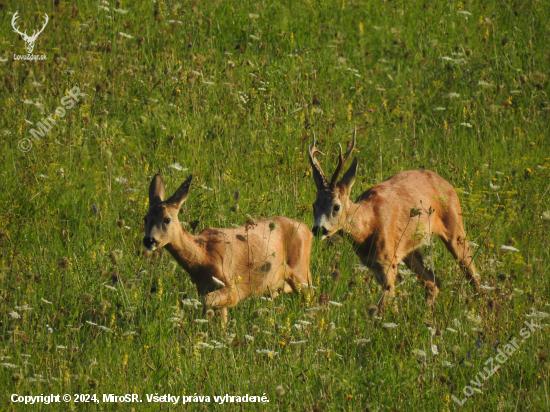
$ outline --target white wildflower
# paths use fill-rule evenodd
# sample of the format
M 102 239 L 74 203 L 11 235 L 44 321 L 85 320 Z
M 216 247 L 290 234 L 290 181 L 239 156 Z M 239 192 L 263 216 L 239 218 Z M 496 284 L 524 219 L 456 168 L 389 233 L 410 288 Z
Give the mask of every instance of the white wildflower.
M 448 98 L 456 98 L 460 97 L 460 94 L 453 92 L 446 94 L 447 99 Z
M 202 305 L 202 303 L 196 299 L 192 298 L 187 298 L 182 300 L 182 304 L 185 306 L 193 306 L 195 310 L 196 309 L 200 306 Z
M 65 346 L 57 345 L 56 348 L 61 350 L 66 349 L 68 348 Z
M 214 349 L 214 346 L 211 345 L 205 342 L 199 342 L 196 346 L 196 347 L 201 348 L 205 348 Z
M 10 363 L 0 363 L 0 365 L 5 367 L 8 368 L 14 368 L 12 369 L 18 368 L 18 366 Z
M 394 328 L 398 326 L 398 324 L 392 323 L 384 323 L 383 322 L 382 327 L 388 329 Z
M 262 354 L 266 354 L 272 357 L 278 355 L 278 352 L 272 351 L 265 349 L 258 349 L 257 348 L 256 353 Z
M 471 323 L 476 326 L 480 326 L 482 324 L 482 320 L 481 316 L 477 315 L 478 316 L 470 314 L 467 316 L 467 320 Z
M 481 285 L 480 288 L 484 290 L 489 290 L 487 291 L 493 290 L 496 288 L 494 287 L 493 287 L 485 285 Z
M 254 337 L 250 335 L 245 334 L 244 337 L 247 341 L 253 342 L 254 341 Z
M 249 13 L 249 18 L 252 19 L 257 19 L 261 16 L 257 15 L 259 14 Z
M 298 323 L 305 326 L 311 325 L 312 323 L 308 321 L 304 320 L 297 320 L 297 324 Z
M 473 332 L 480 333 L 478 332 L 483 332 L 483 329 L 478 327 L 473 327 L 471 328 Z
M 134 36 L 121 32 L 119 32 L 119 36 L 120 35 L 126 38 L 130 39 L 134 38 Z
M 371 342 L 371 339 L 361 338 L 355 340 L 355 343 L 359 344 L 363 344 Z
M 528 318 L 531 318 L 536 319 L 549 317 L 550 315 L 549 313 L 543 312 L 538 312 L 534 311 L 534 312 L 524 315 Z
M 195 319 L 194 322 L 197 323 L 207 323 L 210 322 L 206 319 Z
M 500 186 L 496 185 L 492 185 L 494 184 L 490 182 L 489 185 L 492 190 L 496 190 L 500 189 Z
M 433 354 L 437 356 L 438 354 L 439 356 L 439 351 L 437 345 L 431 345 L 431 349 Z
M 450 367 L 454 365 L 450 362 L 446 361 L 442 361 L 442 366 L 449 367 Z
M 119 177 L 115 178 L 115 181 L 120 183 L 124 183 L 128 182 L 128 179 L 123 177 Z
M 446 331 L 448 331 L 456 334 L 457 333 L 458 333 L 456 330 L 448 327 L 447 326 Z
M 449 61 L 454 62 L 454 59 L 450 57 L 446 56 L 444 56 L 440 58 L 445 61 Z
M 108 289 L 113 291 L 117 291 L 118 290 L 114 287 L 109 285 L 103 285 L 104 287 Z
M 228 344 L 231 344 L 234 339 L 236 336 L 236 334 L 232 333 L 228 334 L 227 333 L 225 340 Z
M 302 329 L 302 325 L 298 324 L 294 324 L 293 326 L 298 330 L 301 330 Z
M 310 284 L 308 284 L 303 282 L 299 284 L 303 285 L 301 286 L 308 287 L 315 290 L 316 288 L 317 290 L 317 288 Z
M 102 325 L 98 325 L 98 326 L 100 329 L 110 333 L 114 333 L 112 329 L 109 328 Z
M 478 85 L 486 87 L 491 87 L 494 86 L 490 83 L 486 81 L 482 80 L 480 80 L 479 82 L 478 80 Z
M 15 309 L 19 311 L 28 311 L 33 310 L 33 308 L 29 306 L 27 304 L 20 306 L 16 306 Z
M 465 127 L 472 128 L 472 125 L 469 123 L 461 123 L 460 125 Z
M 101 5 L 99 5 L 98 8 L 98 10 L 102 10 L 104 11 L 109 12 L 109 8 L 105 6 Z
M 317 311 L 322 309 L 322 307 L 317 306 L 315 307 L 307 308 L 306 311 Z
M 18 315 L 20 314 L 14 311 L 12 311 L 7 314 L 11 317 L 9 318 L 16 319 L 20 319 L 21 317 L 21 315 Z
M 299 341 L 293 341 L 289 343 L 293 345 L 298 345 L 303 344 L 307 342 L 307 340 L 301 340 Z
M 415 349 L 411 352 L 415 355 L 424 357 L 427 356 L 426 352 L 422 350 L 418 349 Z
M 544 211 L 541 216 L 542 219 L 545 220 L 550 220 L 550 210 L 546 211 Z
M 224 282 L 220 280 L 213 276 L 212 279 L 213 282 L 222 287 L 225 287 L 226 286 Z
M 436 107 L 432 110 L 435 111 L 443 111 L 447 109 L 443 107 L 442 107 Z
M 128 13 L 128 10 L 120 9 L 115 9 L 117 8 L 113 9 L 113 11 L 118 12 L 116 13 L 124 14 Z
M 123 338 L 124 337 L 136 335 L 138 333 L 135 331 L 129 331 L 122 334 Z
M 41 298 L 41 300 L 43 303 L 51 305 L 53 303 L 49 301 L 44 299 L 45 298 Z
M 500 250 L 505 251 L 515 252 L 519 252 L 519 249 L 518 249 L 514 247 L 505 245 L 501 245 L 500 248 Z
M 459 14 L 467 16 L 471 16 L 471 13 L 467 11 L 461 10 L 456 12 L 458 13 L 456 14 Z
M 333 301 L 329 301 L 327 302 L 331 305 L 339 307 L 344 305 L 343 304 L 338 302 Z

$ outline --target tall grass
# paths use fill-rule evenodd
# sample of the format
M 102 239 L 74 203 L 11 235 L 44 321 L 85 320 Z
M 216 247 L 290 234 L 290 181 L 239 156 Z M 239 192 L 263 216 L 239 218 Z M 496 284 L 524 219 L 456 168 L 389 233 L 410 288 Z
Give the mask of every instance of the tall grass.
M 143 403 L 119 406 L 124 410 L 159 410 L 159 404 L 146 402 L 146 394 L 198 395 L 267 395 L 269 404 L 163 405 L 163 410 L 197 409 L 220 410 L 451 410 L 458 407 L 451 397 L 464 398 L 463 390 L 501 346 L 519 335 L 530 312 L 547 312 L 550 204 L 549 183 L 549 14 L 548 2 L 296 1 L 264 2 L 213 1 L 87 2 L 56 2 L 6 2 L 2 7 L 0 54 L 1 99 L 0 288 L 0 403 L 6 411 L 26 407 L 10 403 L 10 394 L 35 395 L 50 393 L 139 394 Z M 425 307 L 423 287 L 404 269 L 398 291 L 399 313 L 387 313 L 382 320 L 371 317 L 367 308 L 375 304 L 381 290 L 344 239 L 313 244 L 311 269 L 318 294 L 311 302 L 289 294 L 273 300 L 250 299 L 231 310 L 227 329 L 215 321 L 197 324 L 203 309 L 186 304 L 198 296 L 187 275 L 166 252 L 145 256 L 140 241 L 151 175 L 161 172 L 171 192 L 191 173 L 198 176 L 179 220 L 199 220 L 199 229 L 245 224 L 246 216 L 290 216 L 311 225 L 314 188 L 305 151 L 315 130 L 326 168 L 336 164 L 337 143 L 346 143 L 357 124 L 359 173 L 353 196 L 402 169 L 431 169 L 453 183 L 460 195 L 468 238 L 477 245 L 475 260 L 487 289 L 476 295 L 441 244 L 430 246 L 436 273 L 444 286 L 433 311 Z M 534 332 L 498 371 L 461 407 L 467 410 L 549 410 L 548 327 Z M 33 140 L 30 131 L 76 85 L 87 95 L 40 141 Z M 37 41 L 34 54 L 48 54 L 46 62 L 13 61 L 13 54 L 24 54 L 24 43 L 9 25 L 17 9 L 22 30 L 32 31 L 46 11 L 51 20 Z M 321 293 L 336 303 L 313 310 Z M 17 142 L 30 137 L 33 149 L 23 154 Z M 343 276 L 335 283 L 332 276 L 336 256 Z M 34 410 L 58 410 L 67 406 L 38 404 Z M 99 403 L 87 407 L 110 411 L 118 405 Z M 239 209 L 235 208 L 235 191 L 240 190 Z M 501 250 L 501 245 L 515 247 L 519 252 Z

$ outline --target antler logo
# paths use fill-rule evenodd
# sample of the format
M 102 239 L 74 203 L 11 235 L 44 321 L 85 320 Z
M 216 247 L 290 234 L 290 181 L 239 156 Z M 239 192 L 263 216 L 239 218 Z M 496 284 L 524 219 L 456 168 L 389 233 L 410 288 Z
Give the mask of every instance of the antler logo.
M 45 19 L 42 29 L 38 30 L 34 30 L 31 36 L 27 35 L 26 29 L 24 33 L 20 32 L 18 27 L 16 27 L 16 20 L 18 17 L 18 11 L 16 11 L 12 19 L 12 26 L 15 32 L 21 35 L 26 44 L 26 49 L 29 54 L 32 54 L 35 44 L 35 42 L 38 36 L 45 28 L 49 20 L 48 15 L 44 13 Z

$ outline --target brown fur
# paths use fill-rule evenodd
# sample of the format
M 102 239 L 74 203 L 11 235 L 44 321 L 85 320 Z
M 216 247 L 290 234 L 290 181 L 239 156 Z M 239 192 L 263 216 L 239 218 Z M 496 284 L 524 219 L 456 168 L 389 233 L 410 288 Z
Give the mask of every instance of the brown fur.
M 178 220 L 178 210 L 187 196 L 191 179 L 191 175 L 172 197 L 164 201 L 164 183 L 160 175 L 156 175 L 152 181 L 149 194 L 150 206 L 146 216 L 144 245 L 149 249 L 165 247 L 190 276 L 192 281 L 196 285 L 199 295 L 204 296 L 205 308 L 219 310 L 224 321 L 227 322 L 227 308 L 234 306 L 247 297 L 268 294 L 275 296 L 282 292 L 298 292 L 312 283 L 309 267 L 312 234 L 303 223 L 284 217 L 275 217 L 252 223 L 233 229 L 222 229 L 206 228 L 199 235 L 194 236 L 184 230 Z M 225 286 L 218 285 L 213 278 L 223 282 Z M 270 230 L 270 223 L 274 224 Z
M 337 232 L 343 232 L 353 241 L 356 253 L 362 262 L 374 271 L 377 280 L 384 290 L 378 303 L 381 310 L 386 299 L 394 299 L 394 285 L 397 274 L 397 265 L 402 261 L 416 273 L 426 288 L 426 302 L 431 306 L 439 292 L 439 283 L 431 270 L 425 267 L 419 247 L 430 240 L 433 235 L 439 237 L 453 256 L 461 265 L 471 283 L 476 287 L 481 283 L 473 263 L 470 250 L 463 227 L 462 214 L 458 197 L 452 185 L 432 171 L 417 170 L 401 172 L 374 186 L 360 196 L 354 204 L 349 198 L 357 170 L 357 158 L 340 181 L 334 186 L 318 183 L 327 182 L 318 163 L 311 161 L 318 191 L 314 207 L 315 224 L 313 229 L 314 233 L 321 233 L 323 239 Z M 309 150 L 314 154 L 315 150 Z

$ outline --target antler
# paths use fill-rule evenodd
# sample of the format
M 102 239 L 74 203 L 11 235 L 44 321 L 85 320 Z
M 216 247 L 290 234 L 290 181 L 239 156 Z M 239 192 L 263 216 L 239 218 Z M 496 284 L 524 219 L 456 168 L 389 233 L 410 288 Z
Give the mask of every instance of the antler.
M 45 17 L 45 21 L 43 26 L 41 30 L 40 30 L 35 34 L 36 29 L 35 31 L 34 29 L 32 36 L 31 34 L 31 39 L 34 40 L 38 37 L 38 36 L 45 28 L 49 20 L 48 14 L 44 13 Z
M 13 16 L 12 19 L 12 26 L 15 32 L 26 38 L 27 38 L 26 29 L 24 33 L 23 33 L 19 31 L 19 27 L 17 27 L 15 26 L 16 22 L 16 20 L 18 17 L 18 11 L 16 11 Z
M 340 152 L 337 167 L 331 179 L 330 186 L 331 190 L 335 188 L 339 174 L 341 173 L 344 164 L 347 160 L 353 151 L 355 147 L 356 141 L 356 126 L 354 129 L 352 143 L 351 147 L 346 153 L 344 157 L 342 155 L 342 148 L 339 143 Z
M 318 161 L 314 156 L 317 153 L 324 155 L 323 153 L 316 148 L 315 143 L 316 145 L 316 139 L 313 131 L 313 142 L 311 147 L 309 147 L 308 151 L 310 162 L 313 168 L 314 180 L 318 190 L 320 190 L 328 188 L 328 183 L 324 173 Z

